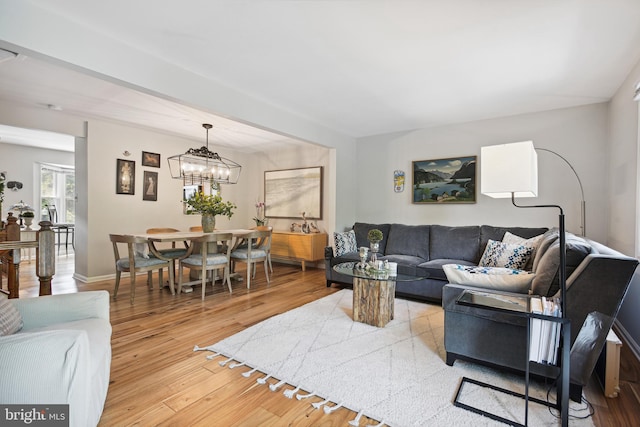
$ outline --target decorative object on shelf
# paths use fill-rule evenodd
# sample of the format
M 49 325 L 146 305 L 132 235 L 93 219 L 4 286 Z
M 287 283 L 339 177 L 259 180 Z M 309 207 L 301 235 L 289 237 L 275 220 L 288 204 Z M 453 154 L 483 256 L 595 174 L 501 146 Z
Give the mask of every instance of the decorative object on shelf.
M 256 226 L 264 226 L 268 224 L 268 220 L 266 218 L 264 214 L 265 206 L 266 206 L 264 202 L 258 201 L 255 206 L 256 208 L 256 217 L 253 218 L 256 224 Z
M 6 188 L 7 188 L 13 191 L 17 191 L 23 188 L 23 184 L 22 182 L 14 181 L 8 181 L 6 184 Z
M 221 195 L 206 195 L 201 192 L 196 192 L 193 196 L 188 199 L 187 202 L 193 212 L 200 213 L 202 216 L 202 223 L 203 231 L 207 233 L 213 232 L 215 225 L 215 215 L 223 215 L 231 218 L 233 214 L 233 210 L 238 207 L 232 202 L 223 202 Z
M 209 131 L 212 127 L 211 123 L 202 125 L 206 130 L 206 145 L 198 149 L 190 148 L 185 154 L 175 155 L 167 158 L 172 178 L 183 179 L 186 184 L 203 184 L 207 183 L 211 184 L 215 183 L 224 184 L 237 184 L 241 170 L 241 165 L 229 159 L 223 158 L 217 153 L 209 150 Z
M 151 167 L 160 168 L 160 164 L 161 158 L 160 154 L 142 151 L 142 166 L 147 166 Z
M 559 283 L 561 295 L 561 316 L 567 320 L 566 281 L 566 251 L 565 222 L 564 211 L 560 205 L 518 205 L 515 201 L 515 197 L 537 197 L 538 187 L 538 173 L 537 154 L 532 141 L 521 142 L 481 147 L 481 159 L 482 163 L 481 174 L 481 193 L 493 198 L 506 198 L 510 197 L 513 205 L 519 208 L 555 208 L 559 210 Z M 562 396 L 561 408 L 562 426 L 568 425 L 568 408 L 570 361 L 570 342 L 566 337 L 570 334 L 563 334 L 561 366 L 562 374 L 562 383 L 559 395 Z M 568 322 L 567 328 L 572 327 Z
M 398 193 L 404 191 L 405 181 L 405 172 L 401 170 L 395 170 L 394 173 L 394 192 Z
M 447 203 L 476 203 L 476 156 L 415 161 L 413 163 L 413 189 L 412 202 L 418 204 Z
M 359 250 L 359 255 L 360 261 L 356 266 L 357 268 L 362 269 L 366 268 L 367 264 L 367 262 L 366 264 L 369 248 L 365 247 L 360 247 Z
M 30 230 L 34 219 L 35 215 L 33 211 L 26 211 L 22 213 L 21 213 L 20 217 L 24 220 L 24 225 L 26 226 L 25 230 Z
M 301 228 L 302 232 L 308 234 L 310 233 L 310 227 L 307 221 L 306 216 L 306 212 L 301 212 L 301 213 L 303 221 Z
M 27 204 L 25 204 L 22 200 L 18 203 L 14 204 L 10 206 L 9 210 L 16 211 L 19 213 L 20 225 L 21 227 L 23 224 L 23 219 L 28 212 L 32 214 L 31 215 L 30 222 L 32 222 L 34 216 L 33 213 L 34 209 L 30 206 Z
M 368 231 L 367 238 L 370 242 L 371 260 L 374 264 L 377 260 L 377 254 L 379 250 L 379 243 L 383 238 L 383 232 L 378 229 L 372 229 Z
M 135 195 L 135 161 L 131 161 L 122 159 L 117 159 L 116 184 L 116 194 L 120 194 Z
M 156 172 L 144 171 L 143 188 L 143 200 L 150 201 L 157 201 L 157 197 L 158 191 L 157 192 L 158 180 L 158 173 Z
M 266 206 L 265 215 L 270 218 L 299 218 L 299 213 L 304 210 L 308 219 L 322 219 L 323 166 L 273 171 L 265 171 L 264 176 L 265 202 Z

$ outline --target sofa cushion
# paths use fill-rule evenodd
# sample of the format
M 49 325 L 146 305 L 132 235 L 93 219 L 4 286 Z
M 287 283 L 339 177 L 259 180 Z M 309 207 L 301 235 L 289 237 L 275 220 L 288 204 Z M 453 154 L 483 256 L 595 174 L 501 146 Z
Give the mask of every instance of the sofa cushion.
M 557 228 L 552 228 L 543 234 L 541 239 L 538 244 L 534 257 L 532 267 L 532 271 L 536 271 L 539 263 L 545 253 L 551 245 L 558 239 L 559 235 Z
M 356 235 L 357 248 L 362 246 L 369 247 L 370 243 L 367 238 L 368 230 L 375 229 L 379 229 L 383 234 L 383 239 L 379 243 L 379 254 L 385 254 L 386 246 L 389 236 L 390 224 L 379 224 L 359 223 L 355 223 L 353 229 Z
M 449 282 L 454 284 L 469 285 L 509 292 L 528 293 L 531 283 L 535 276 L 534 274 L 523 270 L 512 269 L 508 268 L 493 267 L 468 266 L 457 264 L 447 264 L 442 267 Z
M 458 264 L 462 265 L 475 266 L 475 264 L 471 262 L 463 260 L 444 258 L 446 259 L 437 259 L 425 262 L 419 265 L 418 264 L 418 268 L 428 274 L 430 279 L 436 279 L 446 281 L 448 280 L 446 275 L 443 269 L 443 266 L 449 264 Z
M 350 231 L 340 233 L 335 231 L 334 234 L 335 256 L 341 256 L 347 253 L 356 252 L 358 249 L 356 241 L 356 236 L 354 230 L 348 230 Z
M 560 288 L 559 281 L 560 248 L 559 239 L 556 239 L 543 254 L 534 271 L 536 276 L 532 284 L 532 294 L 550 297 L 555 295 Z M 592 251 L 591 245 L 584 239 L 567 232 L 565 236 L 566 256 L 566 277 L 568 278 L 579 265 Z
M 0 293 L 0 336 L 4 336 L 13 334 L 21 330 L 23 326 L 23 321 L 20 313 L 6 295 Z
M 432 225 L 430 231 L 430 241 L 429 260 L 442 259 L 457 259 L 476 263 L 479 258 L 478 253 L 479 249 L 480 229 L 478 226 L 454 226 Z
M 429 245 L 430 225 L 414 225 L 392 224 L 389 231 L 389 235 L 386 246 L 385 254 L 394 255 L 408 255 L 422 258 L 423 262 L 429 259 Z
M 529 260 L 533 251 L 532 247 L 516 244 L 510 244 L 492 240 L 489 240 L 478 265 L 482 267 L 501 267 L 522 270 Z

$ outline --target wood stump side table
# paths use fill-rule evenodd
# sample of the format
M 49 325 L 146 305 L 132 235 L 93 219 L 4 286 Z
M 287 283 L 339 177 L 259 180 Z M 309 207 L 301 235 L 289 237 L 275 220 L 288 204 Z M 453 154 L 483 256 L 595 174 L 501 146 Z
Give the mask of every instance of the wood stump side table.
M 396 281 L 411 281 L 420 280 L 427 277 L 427 275 L 415 276 L 402 274 L 394 276 L 385 271 L 372 272 L 357 268 L 355 262 L 349 262 L 336 265 L 333 268 L 336 272 L 353 277 L 353 320 L 359 322 L 378 327 L 383 327 L 394 318 L 394 304 Z

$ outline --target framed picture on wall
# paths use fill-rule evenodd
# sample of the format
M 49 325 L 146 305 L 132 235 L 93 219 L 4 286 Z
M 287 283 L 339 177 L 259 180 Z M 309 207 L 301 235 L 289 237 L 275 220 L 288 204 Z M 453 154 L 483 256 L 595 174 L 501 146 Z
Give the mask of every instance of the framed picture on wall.
M 142 151 L 142 166 L 148 166 L 153 167 L 160 168 L 160 154 Z
M 131 161 L 122 159 L 117 159 L 116 184 L 116 194 L 120 194 L 135 195 L 135 161 Z
M 323 175 L 323 166 L 314 167 L 271 171 L 265 171 L 264 175 L 265 207 L 265 217 L 272 218 L 302 218 L 304 212 L 306 219 L 322 219 Z
M 152 201 L 157 201 L 158 183 L 158 173 L 156 172 L 144 171 L 143 182 L 143 200 Z
M 413 161 L 413 170 L 412 203 L 417 204 L 462 203 L 476 203 L 476 156 L 450 158 Z

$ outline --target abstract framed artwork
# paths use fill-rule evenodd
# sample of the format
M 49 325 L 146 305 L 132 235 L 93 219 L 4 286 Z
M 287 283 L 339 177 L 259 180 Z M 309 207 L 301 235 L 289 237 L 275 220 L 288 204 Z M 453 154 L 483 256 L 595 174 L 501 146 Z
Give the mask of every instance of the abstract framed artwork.
M 160 168 L 160 154 L 142 151 L 142 166 L 146 166 Z
M 122 159 L 117 159 L 116 182 L 116 194 L 120 194 L 135 195 L 135 161 L 131 161 Z
M 265 217 L 272 218 L 302 218 L 304 213 L 305 219 L 322 219 L 323 177 L 323 166 L 271 171 L 264 171 Z
M 150 201 L 157 201 L 158 187 L 158 173 L 156 172 L 144 171 L 143 180 L 143 200 Z
M 417 204 L 460 203 L 476 203 L 476 156 L 462 157 L 413 161 L 413 170 L 412 203 Z

